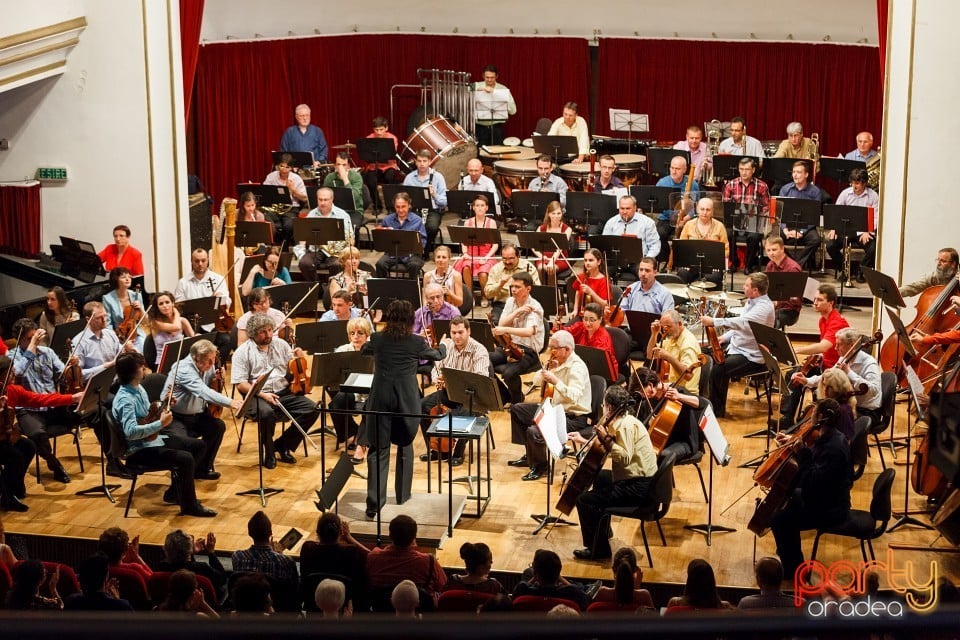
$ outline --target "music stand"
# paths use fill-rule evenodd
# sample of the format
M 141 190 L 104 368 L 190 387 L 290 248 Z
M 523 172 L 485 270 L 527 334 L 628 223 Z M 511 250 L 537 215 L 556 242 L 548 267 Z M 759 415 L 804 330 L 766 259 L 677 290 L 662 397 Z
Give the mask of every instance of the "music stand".
M 754 321 L 747 321 L 759 346 L 765 346 L 781 365 L 786 365 L 792 367 L 797 366 L 799 363 L 797 356 L 785 332 Z
M 755 156 L 747 155 L 716 154 L 712 156 L 714 175 L 724 181 L 733 180 L 739 178 L 739 164 L 745 157 L 754 159 L 754 167 L 760 167 L 760 158 Z
M 324 512 L 334 507 L 338 500 L 339 495 L 354 472 L 354 466 L 351 460 L 352 456 L 345 452 L 342 452 L 337 462 L 324 483 L 322 480 L 321 488 L 315 492 L 318 498 L 315 505 L 319 511 Z
M 312 152 L 296 151 L 271 151 L 271 162 L 274 167 L 281 162 L 283 155 L 289 155 L 292 157 L 291 164 L 291 168 L 298 167 L 312 167 L 315 160 Z
M 534 250 L 542 254 L 559 250 L 566 253 L 569 249 L 569 242 L 565 233 L 553 232 L 523 231 L 518 229 L 516 232 L 518 246 L 523 249 Z M 540 278 L 541 282 L 546 282 L 545 274 L 546 276 L 545 268 L 546 260 L 542 260 Z
M 54 327 L 53 334 L 50 338 L 50 347 L 59 358 L 65 362 L 70 355 L 70 351 L 67 347 L 67 340 L 71 340 L 85 329 L 88 320 L 81 318 L 80 319 L 63 323 Z
M 418 212 L 431 209 L 432 205 L 428 189 L 424 187 L 420 187 L 412 185 L 394 184 L 384 184 L 379 186 L 383 194 L 385 205 L 388 211 L 393 211 L 393 204 L 398 193 L 407 193 L 410 197 L 412 201 L 411 206 L 411 210 Z
M 106 402 L 115 377 L 115 365 L 111 365 L 89 379 L 76 411 L 79 416 L 95 413 L 99 424 L 106 427 Z M 109 499 L 111 503 L 117 502 L 110 491 L 120 488 L 120 484 L 107 484 L 106 475 L 106 453 L 103 442 L 107 438 L 102 438 L 100 443 L 101 483 L 96 486 L 77 491 L 75 495 L 84 496 L 90 496 L 103 495 Z M 122 425 L 117 426 L 122 432 Z
M 633 132 L 649 132 L 649 114 L 635 114 L 626 109 L 621 109 L 609 108 L 608 112 L 610 128 L 613 131 L 626 131 L 628 135 L 627 141 L 628 153 L 630 153 Z
M 285 302 L 292 308 L 303 299 L 294 316 L 306 309 L 308 313 L 316 315 L 317 311 L 320 287 L 314 282 L 296 282 L 291 284 L 277 285 L 265 287 L 271 298 L 271 307 L 282 311 Z
M 725 268 L 725 252 L 726 248 L 722 242 L 706 240 L 688 240 L 673 240 L 672 244 L 674 256 L 674 264 L 677 268 L 684 267 L 692 270 L 696 266 L 699 279 L 702 281 L 709 270 L 723 272 Z M 701 286 L 701 282 L 694 282 L 690 286 Z
M 858 168 L 866 169 L 866 162 L 846 159 L 829 157 L 824 156 L 820 158 L 820 175 L 830 178 L 842 184 L 849 182 L 849 175 L 852 170 Z
M 599 376 L 605 379 L 610 386 L 617 381 L 611 375 L 605 352 L 601 349 L 584 345 L 575 345 L 575 352 L 586 364 L 590 376 Z
M 489 322 L 485 320 L 469 319 L 470 327 L 471 337 L 480 343 L 488 351 L 494 351 L 497 346 Z
M 331 352 L 341 345 L 346 344 L 349 340 L 346 328 L 348 321 L 337 320 L 331 321 L 302 323 L 297 326 L 297 344 L 308 353 L 326 353 Z
M 640 259 L 644 257 L 643 250 L 643 239 L 633 236 L 610 236 L 601 235 L 589 237 L 588 242 L 592 248 L 596 248 L 603 252 L 608 262 L 608 266 L 616 275 L 617 282 L 622 269 L 629 265 L 639 263 Z
M 670 147 L 649 147 L 647 150 L 647 160 L 648 172 L 659 177 L 669 175 L 669 169 L 671 161 L 674 157 L 681 156 L 685 158 L 688 168 L 691 161 L 689 151 Z
M 660 319 L 660 314 L 630 310 L 624 310 L 627 321 L 630 334 L 639 347 L 645 351 L 651 335 L 651 325 L 653 321 Z
M 769 282 L 768 295 L 772 301 L 776 302 L 789 300 L 791 298 L 797 297 L 802 298 L 804 293 L 806 283 L 809 277 L 805 272 L 766 272 Z
M 446 227 L 451 239 L 451 243 L 473 247 L 496 244 L 496 245 L 503 246 L 499 228 L 490 229 L 471 227 L 460 225 L 451 225 Z M 468 253 L 462 255 L 472 269 L 472 265 L 474 260 L 484 261 L 482 257 L 475 257 L 471 255 L 468 248 Z M 470 283 L 465 283 L 464 287 L 470 286 Z
M 367 280 L 368 298 L 373 301 L 379 300 L 377 307 L 385 309 L 391 300 L 406 300 L 416 309 L 422 306 L 419 285 L 417 280 L 390 278 L 371 278 Z
M 540 304 L 543 309 L 545 319 L 558 314 L 558 306 L 557 299 L 558 291 L 555 286 L 543 285 L 533 285 L 531 292 L 531 296 Z
M 803 162 L 806 166 L 811 179 L 814 174 L 814 164 L 812 160 L 808 159 L 786 158 L 765 158 L 761 170 L 761 177 L 769 183 L 774 183 L 785 184 L 793 181 L 792 174 L 793 165 L 797 162 Z
M 335 217 L 324 218 L 320 217 L 317 218 L 298 218 L 294 220 L 293 229 L 293 237 L 296 242 L 304 242 L 308 245 L 319 246 L 334 241 L 341 241 L 345 239 L 345 229 L 343 220 Z
M 362 210 L 362 203 L 359 209 L 354 198 L 354 193 L 352 189 L 348 187 L 331 187 L 334 193 L 334 206 L 338 207 L 346 212 L 358 211 Z
M 291 203 L 291 195 L 289 190 L 286 186 L 270 185 L 265 185 L 257 183 L 237 183 L 236 187 L 238 198 L 245 192 L 249 192 L 253 193 L 256 199 L 258 207 L 266 207 L 280 205 L 289 206 Z
M 182 354 L 189 354 L 189 350 L 197 341 L 205 339 L 212 342 L 215 338 L 216 334 L 212 332 L 184 338 L 180 340 L 171 341 L 164 344 L 160 361 L 156 373 L 168 375 L 172 369 L 176 361 L 176 357 L 178 352 Z M 149 366 L 156 363 L 147 363 Z
M 511 202 L 513 209 L 513 214 L 514 218 L 520 218 L 525 222 L 542 220 L 543 214 L 550 202 L 555 201 L 560 202 L 560 197 L 558 193 L 548 191 L 542 192 L 537 191 L 513 190 L 511 194 Z
M 477 194 L 489 194 L 489 199 L 492 204 L 494 196 L 487 191 L 455 190 L 449 190 L 447 193 L 447 207 L 448 211 L 455 213 L 462 219 L 471 217 L 472 214 L 471 205 Z
M 284 492 L 284 489 L 265 487 L 263 480 L 263 468 L 262 439 L 259 423 L 261 418 L 260 405 L 256 401 L 270 375 L 270 370 L 260 376 L 243 399 L 243 403 L 240 409 L 234 415 L 234 419 L 242 418 L 249 410 L 252 405 L 256 404 L 256 413 L 258 444 L 257 457 L 258 461 L 259 483 L 258 488 L 242 491 L 235 494 L 239 496 L 256 495 L 260 497 L 262 507 L 266 507 L 266 496 Z
M 629 193 L 636 199 L 639 209 L 645 214 L 657 220 L 661 211 L 665 211 L 670 209 L 670 194 L 675 193 L 679 193 L 680 189 L 669 187 L 661 187 L 646 185 L 631 185 Z
M 896 308 L 903 308 L 907 306 L 894 279 L 888 275 L 874 269 L 867 267 L 861 267 L 861 270 L 873 295 L 881 300 L 885 306 Z
M 371 138 L 362 138 L 356 141 L 356 146 L 359 159 L 367 163 L 383 164 L 389 161 L 396 156 L 396 147 L 394 141 L 390 138 L 383 138 L 373 137 Z
M 868 208 L 861 206 L 824 204 L 822 208 L 823 216 L 823 228 L 836 231 L 842 239 L 844 256 L 849 249 L 849 241 L 848 232 L 868 228 Z M 846 283 L 850 279 L 849 264 L 844 264 L 846 276 L 840 279 L 840 289 L 839 298 L 836 305 L 836 309 L 841 312 L 848 310 L 860 310 L 856 307 L 843 305 L 844 294 Z M 840 265 L 835 265 L 835 270 L 839 269 Z M 856 287 L 851 281 L 849 286 Z
M 538 155 L 547 155 L 551 157 L 555 165 L 561 164 L 559 160 L 561 157 L 565 159 L 571 157 L 579 155 L 579 151 L 578 142 L 576 136 L 568 135 L 547 135 L 543 136 L 533 136 L 534 149 Z
M 495 121 L 505 121 L 509 116 L 509 104 L 510 94 L 508 89 L 498 89 L 488 92 L 481 87 L 480 89 L 475 89 L 474 94 L 475 116 L 476 120 Z
M 374 249 L 386 254 L 392 254 L 397 264 L 399 265 L 401 256 L 406 257 L 423 255 L 424 246 L 421 235 L 418 231 L 408 230 L 397 230 L 385 228 L 374 228 L 372 232 Z M 374 296 L 371 292 L 367 296 Z M 392 279 L 398 282 L 399 279 Z
M 240 221 L 236 223 L 236 246 L 245 247 L 254 247 L 262 245 L 273 245 L 273 224 L 269 222 L 262 222 Z
M 729 444 L 724 435 L 717 419 L 708 400 L 707 404 L 701 411 L 699 425 L 703 438 L 710 450 L 709 482 L 708 480 L 709 492 L 707 523 L 685 525 L 685 529 L 704 534 L 706 539 L 707 546 L 711 546 L 713 532 L 736 532 L 735 528 L 713 524 L 712 517 L 713 487 L 713 476 L 715 463 L 725 468 L 730 463 Z M 707 399 L 701 398 L 701 402 Z
M 199 328 L 204 326 L 213 325 L 217 320 L 219 316 L 220 296 L 207 296 L 207 297 L 187 299 L 176 303 L 179 307 L 181 316 L 187 319 L 191 324 L 195 332 L 200 333 Z
M 574 228 L 579 228 L 589 235 L 591 226 L 602 227 L 608 219 L 618 213 L 618 202 L 615 196 L 602 193 L 574 191 L 569 191 L 567 195 L 566 210 L 566 216 Z

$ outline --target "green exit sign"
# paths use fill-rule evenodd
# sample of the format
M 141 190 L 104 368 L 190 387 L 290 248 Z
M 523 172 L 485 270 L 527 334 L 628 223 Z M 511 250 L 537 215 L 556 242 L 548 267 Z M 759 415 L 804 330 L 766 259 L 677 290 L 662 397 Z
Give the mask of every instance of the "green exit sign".
M 41 167 L 37 169 L 36 175 L 36 179 L 43 181 L 67 181 L 67 169 L 64 167 Z

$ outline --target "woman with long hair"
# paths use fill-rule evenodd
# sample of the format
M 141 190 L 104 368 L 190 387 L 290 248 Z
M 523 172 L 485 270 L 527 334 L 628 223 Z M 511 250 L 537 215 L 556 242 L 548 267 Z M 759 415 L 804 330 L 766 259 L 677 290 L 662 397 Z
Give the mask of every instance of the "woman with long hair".
M 120 335 L 119 327 L 124 321 L 126 312 L 132 314 L 141 313 L 146 311 L 141 291 L 131 289 L 132 279 L 131 271 L 125 267 L 119 266 L 111 270 L 109 274 L 109 282 L 112 290 L 103 296 L 102 303 L 110 326 L 116 332 L 121 342 L 125 340 L 132 340 L 136 350 L 142 352 L 146 331 L 142 325 L 138 328 L 135 336 Z
M 364 298 L 367 294 L 367 287 L 366 283 L 369 273 L 360 268 L 360 253 L 358 248 L 354 246 L 348 246 L 338 256 L 339 261 L 342 271 L 329 277 L 329 293 L 331 297 L 338 291 L 345 289 L 353 296 L 354 306 L 358 308 L 364 307 Z
M 465 286 L 472 287 L 472 280 L 473 274 L 477 274 L 481 291 L 485 288 L 490 270 L 497 262 L 494 257 L 500 246 L 496 244 L 472 245 L 461 245 L 462 256 L 454 266 L 454 270 L 460 272 Z M 493 218 L 487 216 L 488 206 L 487 196 L 481 193 L 474 198 L 472 205 L 474 217 L 467 219 L 462 226 L 471 228 L 496 229 L 497 225 Z M 481 305 L 485 307 L 489 305 L 489 301 L 484 296 Z
M 63 288 L 59 286 L 55 286 L 47 290 L 45 301 L 45 306 L 38 319 L 38 327 L 44 331 L 46 335 L 41 343 L 42 346 L 49 346 L 56 326 L 79 319 L 79 314 L 75 309 L 72 301 L 68 299 Z
M 570 268 L 566 260 L 567 256 L 566 251 L 545 251 L 541 253 L 535 249 L 530 249 L 536 258 L 536 268 L 545 274 L 545 282 L 552 286 L 556 286 L 556 274 Z M 543 220 L 537 231 L 543 233 L 563 233 L 569 241 L 572 236 L 573 229 L 563 221 L 563 209 L 558 201 L 551 201 L 546 208 Z
M 238 221 L 253 222 L 262 222 L 266 221 L 264 213 L 258 209 L 256 197 L 254 193 L 248 191 L 241 194 L 238 204 Z
M 407 300 L 393 300 L 384 313 L 385 329 L 372 335 L 370 339 L 362 348 L 361 353 L 373 355 L 375 360 L 375 372 L 366 406 L 369 411 L 384 412 L 384 415 L 368 416 L 366 437 L 358 440 L 358 444 L 370 447 L 368 458 L 368 488 L 366 516 L 373 519 L 386 500 L 386 485 L 389 466 L 389 449 L 391 444 L 397 444 L 395 491 L 398 505 L 404 503 L 411 495 L 413 467 L 414 463 L 413 443 L 419 430 L 420 398 L 417 371 L 420 361 L 439 361 L 446 356 L 446 347 L 442 344 L 435 350 L 420 336 L 413 333 L 414 308 Z M 407 414 L 414 417 L 391 416 L 390 414 Z
M 263 265 L 253 265 L 241 286 L 241 294 L 247 297 L 254 288 L 288 284 L 292 284 L 292 279 L 286 267 L 280 267 L 281 252 L 279 247 L 270 247 L 265 250 Z
M 632 548 L 622 547 L 614 553 L 611 566 L 614 576 L 614 587 L 600 587 L 593 602 L 613 602 L 622 607 L 654 609 L 654 605 L 651 594 L 647 589 L 641 588 L 643 572 L 639 565 L 636 553 Z
M 148 314 L 148 321 L 152 339 L 156 350 L 156 361 L 149 364 L 153 367 L 158 367 L 160 363 L 164 345 L 168 342 L 179 340 L 185 337 L 192 337 L 195 333 L 192 326 L 188 320 L 181 316 L 175 304 L 173 294 L 168 291 L 154 293 L 153 302 Z
M 463 281 L 461 275 L 454 270 L 451 265 L 451 249 L 444 245 L 439 245 L 434 250 L 434 258 L 435 268 L 424 274 L 423 283 L 424 287 L 429 284 L 435 283 L 441 286 L 444 292 L 444 299 L 451 304 L 459 308 L 463 303 L 464 298 L 463 289 Z
M 605 307 L 610 304 L 610 284 L 602 254 L 597 248 L 590 248 L 584 253 L 583 262 L 583 272 L 575 275 L 571 287 L 576 292 L 573 313 L 574 318 L 581 316 L 586 304 L 593 302 L 599 303 Z
M 495 578 L 490 577 L 493 559 L 491 550 L 487 544 L 481 542 L 477 543 L 465 542 L 460 548 L 460 556 L 465 564 L 466 574 L 455 574 L 450 577 L 442 590 L 465 590 L 479 593 L 496 594 L 506 593 L 505 587 Z
M 218 614 L 205 600 L 203 591 L 200 587 L 195 573 L 186 569 L 178 569 L 169 578 L 167 595 L 163 602 L 156 607 L 158 611 L 183 612 L 194 613 L 203 617 L 219 618 Z
M 687 568 L 687 578 L 682 596 L 672 598 L 669 602 L 665 615 L 684 612 L 707 609 L 731 609 L 730 603 L 721 599 L 716 586 L 716 580 L 712 566 L 704 559 L 697 558 L 690 561 Z

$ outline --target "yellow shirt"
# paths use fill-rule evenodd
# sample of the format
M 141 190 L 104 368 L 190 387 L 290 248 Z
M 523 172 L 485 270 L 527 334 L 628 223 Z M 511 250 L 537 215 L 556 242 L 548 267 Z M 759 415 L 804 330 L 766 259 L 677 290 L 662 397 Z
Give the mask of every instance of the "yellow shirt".
M 615 438 L 610 454 L 614 481 L 618 481 L 631 478 L 653 476 L 657 470 L 656 456 L 646 427 L 634 416 L 628 414 L 618 417 L 608 428 L 608 432 Z
M 676 358 L 682 363 L 683 367 L 679 371 L 671 365 L 668 381 L 671 385 L 677 380 L 682 370 L 697 361 L 701 348 L 698 340 L 688 328 L 684 327 L 677 338 L 664 338 L 662 348 L 667 353 Z M 699 392 L 700 369 L 696 368 L 693 373 L 691 379 L 685 382 L 682 386 L 694 394 Z

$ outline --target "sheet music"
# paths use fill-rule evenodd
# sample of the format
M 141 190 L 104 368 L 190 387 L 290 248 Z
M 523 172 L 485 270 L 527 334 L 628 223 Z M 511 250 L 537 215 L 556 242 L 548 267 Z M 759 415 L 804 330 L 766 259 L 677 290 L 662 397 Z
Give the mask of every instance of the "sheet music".
M 730 462 L 730 457 L 728 454 L 729 444 L 722 431 L 711 405 L 707 405 L 699 424 L 701 430 L 710 447 L 716 461 L 722 466 L 726 466 Z
M 809 276 L 804 287 L 803 297 L 808 300 L 812 301 L 818 293 L 818 289 L 821 283 L 816 279 Z
M 629 195 L 628 188 L 626 187 L 611 187 L 601 192 L 606 195 L 612 195 L 616 198 L 618 203 L 621 198 Z
M 495 89 L 489 93 L 480 88 L 475 91 L 475 104 L 476 118 L 479 120 L 505 120 L 509 117 L 508 106 L 510 98 L 510 93 L 508 89 Z
M 548 449 L 554 457 L 558 458 L 562 455 L 564 445 L 567 439 L 566 416 L 561 406 L 554 406 L 548 397 L 541 405 L 534 417 L 534 422 L 540 431 Z

